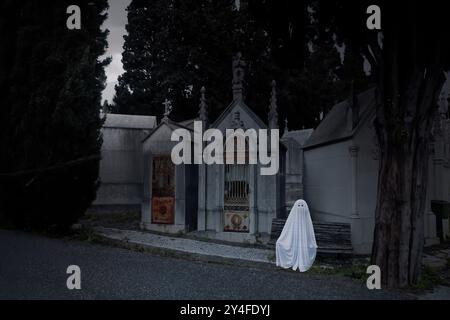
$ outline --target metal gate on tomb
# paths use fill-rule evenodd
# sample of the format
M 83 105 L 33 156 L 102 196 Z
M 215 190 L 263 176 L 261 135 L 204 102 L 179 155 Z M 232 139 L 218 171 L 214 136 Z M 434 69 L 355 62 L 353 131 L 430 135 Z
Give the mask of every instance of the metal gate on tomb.
M 249 225 L 250 221 L 249 212 L 249 166 L 247 165 L 231 164 L 233 165 L 225 165 L 224 208 L 224 231 L 229 232 L 249 232 Z

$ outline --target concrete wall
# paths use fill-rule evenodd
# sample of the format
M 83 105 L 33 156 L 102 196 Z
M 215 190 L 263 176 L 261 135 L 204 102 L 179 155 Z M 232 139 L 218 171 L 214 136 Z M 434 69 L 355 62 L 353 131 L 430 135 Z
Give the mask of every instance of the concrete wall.
M 350 223 L 352 232 L 352 244 L 356 253 L 364 254 L 371 253 L 374 225 L 374 216 L 376 204 L 377 191 L 378 164 L 374 132 L 370 126 L 364 126 L 352 139 L 304 151 L 305 163 L 305 179 L 304 184 L 305 198 L 308 203 L 313 219 L 320 221 Z
M 373 236 L 375 221 L 375 215 L 377 196 L 379 161 L 379 156 L 376 144 L 376 136 L 372 125 L 368 124 L 367 126 L 363 126 L 357 133 L 354 138 L 354 145 L 358 147 L 358 151 L 356 155 L 357 169 L 356 184 L 357 182 L 356 195 L 357 200 L 356 207 L 356 215 L 351 219 L 352 227 L 352 240 L 355 251 L 359 253 L 370 253 L 372 248 Z
M 304 150 L 304 196 L 310 209 L 313 220 L 332 222 L 338 222 L 349 223 L 351 208 L 351 188 L 350 181 L 351 165 L 349 151 L 351 141 L 346 141 L 317 148 Z
M 430 163 L 431 166 L 429 184 L 429 196 L 430 200 L 439 201 L 444 201 L 450 203 L 450 119 L 441 119 L 440 128 L 442 130 L 437 130 L 435 137 L 435 141 L 433 144 L 432 153 Z M 442 221 L 442 230 L 444 239 L 450 239 L 450 224 L 449 219 L 444 218 Z
M 156 121 L 154 117 L 142 116 L 116 115 L 107 115 L 106 121 L 102 130 L 103 137 L 102 154 L 102 159 L 100 163 L 100 178 L 101 184 L 97 194 L 97 197 L 90 211 L 95 212 L 138 212 L 142 199 L 143 168 L 142 155 L 142 146 L 141 141 L 154 127 Z
M 223 231 L 222 223 L 222 219 L 224 202 L 224 185 L 219 181 L 223 181 L 224 177 L 224 170 L 222 165 L 211 165 L 206 167 L 206 197 L 206 220 L 205 222 L 206 230 Z M 201 226 L 198 230 L 202 230 Z
M 282 209 L 284 211 L 284 203 L 282 203 L 281 192 L 281 182 L 279 179 L 280 175 L 266 176 L 259 175 L 259 168 L 256 174 L 257 183 L 256 190 L 257 194 L 256 205 L 258 224 L 257 232 L 267 235 L 270 235 L 272 223 L 272 220 L 278 216 Z
M 284 145 L 286 145 L 287 149 L 284 164 L 285 173 L 284 171 L 285 187 L 284 191 L 285 193 L 285 207 L 284 212 L 279 218 L 286 218 L 289 214 L 290 210 L 294 204 L 298 199 L 304 199 L 303 171 L 304 165 L 304 159 L 303 150 L 301 146 L 292 139 L 283 140 Z

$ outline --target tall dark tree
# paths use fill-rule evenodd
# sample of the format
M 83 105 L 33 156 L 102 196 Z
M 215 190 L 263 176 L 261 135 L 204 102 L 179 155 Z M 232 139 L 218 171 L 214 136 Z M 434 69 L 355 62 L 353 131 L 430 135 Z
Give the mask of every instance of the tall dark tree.
M 344 43 L 339 43 L 335 29 L 329 28 L 329 21 L 322 21 L 326 18 L 321 15 L 321 1 L 311 0 L 306 2 L 305 40 L 304 66 L 296 76 L 289 76 L 290 82 L 286 92 L 282 92 L 284 97 L 292 97 L 297 103 L 286 103 L 287 106 L 296 106 L 292 113 L 288 112 L 289 118 L 299 121 L 302 127 L 316 127 L 320 122 L 321 115 L 325 116 L 336 103 L 347 99 L 352 86 L 357 91 L 363 91 L 373 84 L 373 79 L 365 74 L 363 66 L 364 60 L 362 54 Z M 298 111 L 298 105 L 302 109 L 301 117 L 294 117 Z
M 417 282 L 420 276 L 422 251 L 424 244 L 424 213 L 426 209 L 426 199 L 428 175 L 428 148 L 431 141 L 431 130 L 434 116 L 437 109 L 437 98 L 444 82 L 443 71 L 449 67 L 450 57 L 450 43 L 447 32 L 448 12 L 442 2 L 411 1 L 406 5 L 399 2 L 387 1 L 321 1 L 324 19 L 338 29 L 338 33 L 348 44 L 362 52 L 370 61 L 373 71 L 378 78 L 379 100 L 377 104 L 375 125 L 380 149 L 380 165 L 372 263 L 380 266 L 384 283 L 392 287 L 403 287 Z M 381 8 L 382 26 L 381 32 L 366 28 L 367 8 L 375 3 Z
M 55 227 L 66 227 L 74 222 L 82 214 L 95 198 L 97 186 L 101 141 L 100 130 L 102 123 L 99 112 L 101 105 L 101 95 L 105 81 L 104 67 L 109 60 L 100 61 L 99 57 L 105 53 L 107 32 L 101 30 L 108 5 L 106 0 L 76 1 L 7 1 L 0 3 L 0 38 L 5 41 L 0 50 L 0 124 L 0 219 L 18 225 L 42 228 Z M 66 25 L 68 7 L 75 4 L 81 8 L 82 30 L 69 30 Z
M 233 7 L 234 1 L 225 0 L 213 1 L 205 0 L 169 1 L 157 0 L 153 1 L 133 0 L 128 9 L 128 34 L 125 38 L 123 60 L 125 72 L 120 78 L 114 103 L 117 112 L 137 114 L 155 114 L 162 117 L 163 109 L 162 103 L 166 98 L 172 101 L 174 108 L 173 119 L 184 119 L 194 116 L 197 112 L 199 90 L 203 85 L 207 86 L 212 116 L 216 115 L 231 101 L 231 57 L 241 50 L 248 64 L 247 77 L 247 100 L 264 109 L 267 102 L 266 98 L 263 104 L 258 90 L 252 90 L 263 83 L 269 93 L 270 80 L 266 75 L 265 68 L 269 68 L 268 36 L 260 30 L 249 16 L 249 12 L 243 4 L 239 12 Z
M 347 80 L 336 75 L 341 62 L 331 33 L 316 36 L 319 31 L 310 20 L 308 8 L 314 1 L 274 1 L 242 0 L 238 9 L 235 1 L 227 0 L 211 1 L 207 0 L 193 1 L 133 0 L 128 9 L 128 34 L 125 38 L 123 61 L 125 72 L 119 79 L 113 110 L 120 113 L 163 115 L 162 101 L 170 98 L 174 107 L 173 119 L 187 119 L 196 115 L 199 91 L 202 86 L 207 86 L 211 118 L 217 116 L 231 100 L 231 59 L 239 50 L 248 64 L 246 79 L 246 100 L 264 120 L 267 115 L 271 79 L 278 81 L 280 111 L 282 116 L 291 118 L 290 128 L 312 127 L 318 124 L 320 111 L 332 106 L 348 90 L 339 90 Z M 309 38 L 317 48 L 312 54 L 307 45 Z M 313 28 L 316 34 L 312 35 L 307 31 Z

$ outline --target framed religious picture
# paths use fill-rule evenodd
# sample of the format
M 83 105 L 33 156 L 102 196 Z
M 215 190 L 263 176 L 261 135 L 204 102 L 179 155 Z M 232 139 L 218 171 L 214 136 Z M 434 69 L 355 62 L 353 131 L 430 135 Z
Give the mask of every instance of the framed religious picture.
M 174 224 L 174 206 L 175 202 L 173 197 L 164 197 L 160 198 L 152 198 L 152 223 L 159 224 Z

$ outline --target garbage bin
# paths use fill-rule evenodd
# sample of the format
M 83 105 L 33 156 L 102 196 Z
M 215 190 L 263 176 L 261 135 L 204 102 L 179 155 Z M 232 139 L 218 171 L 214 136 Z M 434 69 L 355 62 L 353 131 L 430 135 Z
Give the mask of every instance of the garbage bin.
M 433 200 L 431 203 L 431 207 L 433 212 L 436 216 L 436 229 L 437 235 L 440 239 L 442 241 L 449 237 L 449 221 L 450 207 L 450 203 L 445 201 Z

